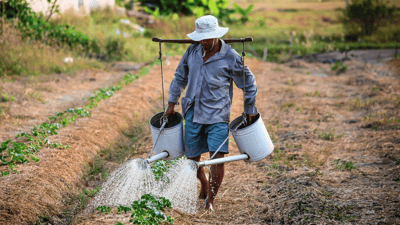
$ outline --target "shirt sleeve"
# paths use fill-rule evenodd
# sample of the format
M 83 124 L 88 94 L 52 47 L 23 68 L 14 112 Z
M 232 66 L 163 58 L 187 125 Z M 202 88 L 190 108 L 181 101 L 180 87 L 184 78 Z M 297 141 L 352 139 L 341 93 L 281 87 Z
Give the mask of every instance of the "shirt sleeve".
M 181 93 L 186 87 L 188 83 L 188 71 L 189 73 L 188 64 L 188 57 L 190 50 L 192 46 L 190 46 L 185 53 L 182 58 L 175 72 L 175 76 L 171 83 L 170 88 L 170 94 L 169 98 L 167 102 L 177 104 L 178 101 L 180 97 Z
M 256 105 L 255 106 L 256 100 L 256 96 L 258 91 L 256 83 L 255 77 L 249 68 L 245 65 L 245 81 L 244 83 L 243 74 L 243 63 L 239 55 L 235 50 L 235 59 L 232 68 L 232 78 L 234 81 L 237 87 L 243 90 L 245 86 L 245 113 L 248 114 L 256 114 L 258 113 Z

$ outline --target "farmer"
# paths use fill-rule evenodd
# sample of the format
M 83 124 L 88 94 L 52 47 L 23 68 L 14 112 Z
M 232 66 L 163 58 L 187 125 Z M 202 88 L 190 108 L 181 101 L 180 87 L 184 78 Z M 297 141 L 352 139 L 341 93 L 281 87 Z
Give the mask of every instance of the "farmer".
M 174 107 L 178 102 L 181 92 L 187 87 L 186 95 L 181 99 L 182 111 L 185 121 L 185 154 L 187 158 L 199 162 L 202 153 L 209 152 L 210 158 L 228 136 L 229 132 L 228 127 L 230 116 L 233 93 L 233 80 L 237 87 L 243 89 L 244 85 L 243 78 L 243 63 L 240 55 L 220 38 L 228 32 L 228 28 L 219 27 L 217 18 L 209 15 L 196 19 L 195 26 L 196 30 L 186 36 L 197 42 L 189 46 L 176 69 L 175 76 L 170 86 L 170 95 L 168 101 L 169 106 L 166 113 L 168 116 L 175 114 Z M 201 183 L 200 199 L 206 199 L 204 208 L 213 210 L 212 206 L 224 176 L 224 164 L 212 165 L 208 182 L 203 168 L 198 168 L 197 177 Z M 255 104 L 257 90 L 255 78 L 251 71 L 245 66 L 246 81 L 245 110 L 247 120 L 250 124 L 256 119 L 257 111 Z M 221 158 L 228 153 L 228 143 L 226 141 L 214 158 Z

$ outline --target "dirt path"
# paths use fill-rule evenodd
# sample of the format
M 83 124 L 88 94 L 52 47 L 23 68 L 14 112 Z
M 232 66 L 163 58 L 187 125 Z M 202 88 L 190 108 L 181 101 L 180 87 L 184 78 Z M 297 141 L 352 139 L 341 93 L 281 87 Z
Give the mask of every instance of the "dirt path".
M 90 97 L 97 89 L 111 86 L 117 83 L 126 74 L 123 72 L 109 72 L 92 69 L 80 71 L 73 75 L 63 74 L 44 75 L 37 77 L 17 77 L 14 82 L 5 82 L 0 84 L 0 89 L 2 92 L 15 97 L 15 101 L 0 104 L 0 109 L 4 111 L 4 115 L 0 116 L 0 140 L 12 139 L 18 133 L 30 131 L 33 126 L 46 122 L 48 117 L 53 116 L 57 112 L 64 111 L 69 108 L 81 107 L 87 102 L 83 99 Z
M 400 111 L 400 86 L 399 77 L 382 75 L 373 71 L 377 69 L 355 61 L 346 62 L 348 69 L 339 76 L 330 71 L 330 65 L 298 62 L 282 65 L 246 59 L 248 65 L 256 76 L 259 91 L 257 105 L 275 145 L 274 154 L 256 163 L 234 162 L 226 165 L 226 175 L 215 204 L 215 212 L 211 213 L 200 209 L 196 215 L 187 215 L 174 210 L 166 211 L 176 219 L 176 224 L 267 224 L 314 223 L 319 224 L 354 223 L 359 224 L 400 223 Z M 62 143 L 70 144 L 72 148 L 65 150 L 43 149 L 39 155 L 42 161 L 19 166 L 21 173 L 0 178 L 1 207 L 0 215 L 4 222 L 18 223 L 22 221 L 33 221 L 40 215 L 59 215 L 65 207 L 62 196 L 71 195 L 79 188 L 83 165 L 91 161 L 96 153 L 110 142 L 116 139 L 125 126 L 138 120 L 147 120 L 160 104 L 159 67 L 154 67 L 148 75 L 139 79 L 99 105 L 93 112 L 93 117 L 81 119 L 61 131 L 59 139 Z M 118 221 L 128 225 L 129 215 L 95 213 L 78 215 L 74 220 L 73 224 L 114 224 Z M 242 92 L 235 89 L 232 119 L 242 112 Z M 166 85 L 170 82 L 179 58 L 170 58 L 171 64 L 165 67 Z M 235 144 L 231 141 L 230 148 L 231 155 L 239 154 Z M 149 146 L 143 148 L 135 157 L 149 151 Z M 148 130 L 143 139 L 151 137 Z M 318 76 L 322 70 L 328 76 Z

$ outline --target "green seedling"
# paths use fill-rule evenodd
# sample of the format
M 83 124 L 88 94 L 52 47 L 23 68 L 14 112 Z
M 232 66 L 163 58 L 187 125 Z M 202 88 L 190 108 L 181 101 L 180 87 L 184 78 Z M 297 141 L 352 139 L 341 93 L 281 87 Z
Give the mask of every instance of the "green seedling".
M 15 97 L 13 96 L 8 96 L 8 94 L 6 93 L 4 93 L 1 95 L 0 102 L 4 102 L 13 101 L 11 102 L 15 101 Z
M 130 221 L 134 224 L 144 224 L 148 225 L 166 223 L 173 224 L 174 219 L 170 215 L 166 215 L 163 213 L 165 208 L 171 208 L 171 202 L 163 197 L 157 198 L 151 195 L 148 194 L 141 196 L 141 199 L 133 202 L 132 207 L 132 212 Z
M 151 169 L 152 171 L 155 176 L 155 180 L 159 180 L 164 178 L 164 173 L 168 171 L 173 165 L 175 165 L 178 160 L 186 159 L 185 155 L 184 157 L 174 160 L 170 161 L 162 160 L 157 161 L 153 163 L 152 162 Z
M 313 91 L 315 92 L 310 92 L 306 93 L 306 96 L 309 97 L 318 96 L 316 97 L 321 97 L 319 92 L 317 91 Z
M 126 213 L 130 211 L 131 211 L 133 210 L 129 207 L 127 207 L 120 205 L 118 207 L 118 213 L 122 214 L 122 212 Z
M 325 131 L 322 132 L 318 134 L 318 138 L 320 139 L 327 140 L 334 140 L 335 136 L 334 131 L 336 130 L 334 129 L 330 129 L 326 128 Z
M 342 170 L 342 169 L 350 171 L 353 169 L 357 169 L 353 162 L 351 161 L 347 161 L 339 159 L 338 159 L 334 160 L 334 161 L 336 165 L 335 164 L 335 169 L 339 169 Z
M 96 193 L 97 194 L 99 191 L 99 187 L 97 187 L 93 189 L 88 189 L 84 191 L 84 194 L 89 197 L 94 197 Z
M 98 210 L 101 212 L 110 213 L 111 211 L 111 207 L 107 206 L 100 206 L 95 209 Z
M 341 62 L 336 61 L 331 67 L 332 72 L 333 71 L 336 71 L 337 73 L 341 73 L 346 71 L 348 67 Z

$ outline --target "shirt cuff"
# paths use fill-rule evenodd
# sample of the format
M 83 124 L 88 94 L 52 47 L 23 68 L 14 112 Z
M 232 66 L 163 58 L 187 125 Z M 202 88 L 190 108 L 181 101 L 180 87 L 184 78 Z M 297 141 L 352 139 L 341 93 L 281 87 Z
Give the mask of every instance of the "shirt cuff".
M 245 106 L 245 113 L 248 114 L 258 114 L 257 107 L 253 105 L 251 106 Z
M 169 97 L 168 102 L 173 103 L 176 105 L 177 105 L 179 98 L 178 96 L 171 94 Z

